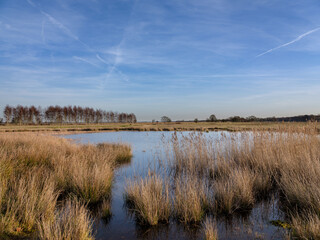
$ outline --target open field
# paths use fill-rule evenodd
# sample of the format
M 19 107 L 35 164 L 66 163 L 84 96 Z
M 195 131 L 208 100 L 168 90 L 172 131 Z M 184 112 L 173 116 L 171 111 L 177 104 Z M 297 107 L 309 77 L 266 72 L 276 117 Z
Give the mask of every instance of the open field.
M 92 226 L 92 210 L 96 209 L 104 215 L 110 213 L 108 202 L 110 198 L 114 169 L 122 162 L 128 161 L 131 157 L 131 148 L 125 145 L 113 144 L 85 145 L 74 144 L 67 140 L 47 135 L 31 133 L 0 133 L 0 239 L 13 239 L 17 238 L 38 239 L 93 239 Z
M 159 123 L 144 123 L 114 123 L 92 124 L 63 124 L 59 125 L 55 124 L 51 125 L 15 125 L 11 124 L 7 125 L 0 125 L 0 132 L 35 132 L 42 131 L 61 132 L 65 133 L 86 132 L 117 131 L 217 131 L 221 130 L 234 131 L 261 130 L 278 130 L 290 126 L 298 128 L 306 126 L 308 123 L 300 122 L 285 123 L 269 122 L 197 122 L 199 123 L 191 122 L 181 122 Z M 316 123 L 317 130 L 320 130 L 320 123 Z

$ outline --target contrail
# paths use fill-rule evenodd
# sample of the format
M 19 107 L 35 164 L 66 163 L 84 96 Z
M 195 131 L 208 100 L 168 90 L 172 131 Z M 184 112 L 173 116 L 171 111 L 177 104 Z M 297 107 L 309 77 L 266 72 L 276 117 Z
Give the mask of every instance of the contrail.
M 60 22 L 52 16 L 49 14 L 41 10 L 40 10 L 42 14 L 48 18 L 50 22 L 59 28 L 67 35 L 71 38 L 72 38 L 80 43 L 87 48 L 91 50 L 92 50 L 89 46 L 80 40 L 78 36 L 72 33 L 70 29 L 65 26 Z
M 98 68 L 100 68 L 100 66 L 84 58 L 79 57 L 77 56 L 73 56 L 73 59 L 82 61 L 89 64 Z
M 60 22 L 53 17 L 49 14 L 41 10 L 41 13 L 48 18 L 50 22 L 59 28 L 66 34 L 70 37 L 74 39 L 75 40 L 79 41 L 79 38 L 75 35 L 66 27 Z
M 96 54 L 96 58 L 103 63 L 107 65 L 109 65 L 109 63 L 105 61 L 105 60 L 101 58 L 99 54 Z
M 106 76 L 106 79 L 109 79 L 114 72 L 117 72 L 120 76 L 123 79 L 128 82 L 129 80 L 129 78 L 118 69 L 117 66 L 118 65 L 120 61 L 119 55 L 119 51 L 118 49 L 114 55 L 116 56 L 116 57 L 114 62 L 111 67 L 110 67 L 108 72 Z M 110 63 L 109 63 L 102 58 L 101 58 L 99 54 L 96 54 L 96 58 L 106 65 L 110 66 Z
M 83 45 L 87 48 L 91 50 L 92 50 L 89 46 L 80 40 L 79 37 L 72 33 L 72 31 L 60 22 L 55 18 L 46 12 L 44 11 L 38 6 L 33 2 L 31 0 L 27 0 L 28 3 L 33 7 L 37 8 L 41 13 L 42 14 L 54 25 L 60 29 L 67 35 L 71 38 L 77 41 Z
M 319 30 L 320 30 L 320 27 L 319 27 L 317 28 L 316 28 L 305 33 L 299 36 L 293 40 L 277 47 L 271 49 L 260 54 L 256 56 L 257 57 L 255 58 L 260 57 L 266 54 L 274 51 L 281 48 L 285 47 L 294 43 L 311 34 Z
M 113 73 L 116 72 L 126 81 L 128 81 L 129 80 L 127 76 L 120 71 L 117 67 L 120 62 L 121 64 L 121 47 L 124 43 L 126 39 L 125 33 L 124 31 L 124 35 L 121 40 L 117 47 L 115 54 L 114 52 L 115 58 L 113 65 L 109 63 L 102 58 L 101 57 L 97 52 L 96 54 L 96 58 L 100 61 L 110 67 L 106 77 L 107 81 Z M 68 28 L 51 15 L 48 13 L 44 11 L 35 3 L 31 0 L 27 0 L 28 3 L 33 7 L 39 10 L 50 22 L 61 30 L 68 36 L 73 39 L 77 41 L 92 51 L 95 52 L 95 50 L 93 49 L 85 43 L 81 41 L 79 37 L 76 35 Z M 73 56 L 73 59 L 82 61 L 87 63 L 96 67 L 100 67 L 98 65 L 86 59 L 77 56 Z M 44 41 L 44 21 L 42 24 L 42 30 L 41 34 Z M 130 15 L 131 19 L 132 15 L 134 9 L 133 8 Z M 102 84 L 102 88 L 104 88 L 105 82 L 105 80 Z M 136 5 L 136 1 L 135 0 L 134 6 Z
M 27 1 L 31 6 L 36 7 L 36 6 L 31 0 L 27 0 Z
M 43 44 L 45 44 L 45 36 L 44 29 L 45 19 L 42 23 L 42 28 L 41 33 Z

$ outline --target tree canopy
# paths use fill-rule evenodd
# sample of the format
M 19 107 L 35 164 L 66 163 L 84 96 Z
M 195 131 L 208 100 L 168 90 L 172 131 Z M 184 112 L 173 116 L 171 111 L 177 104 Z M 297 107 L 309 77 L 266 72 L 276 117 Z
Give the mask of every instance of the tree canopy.
M 161 118 L 161 122 L 171 122 L 171 119 L 170 118 L 166 116 L 162 116 Z

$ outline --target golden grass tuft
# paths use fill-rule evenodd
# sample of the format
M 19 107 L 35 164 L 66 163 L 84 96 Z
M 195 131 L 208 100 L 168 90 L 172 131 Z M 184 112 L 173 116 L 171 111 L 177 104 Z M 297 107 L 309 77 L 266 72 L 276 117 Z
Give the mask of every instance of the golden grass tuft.
M 203 133 L 199 132 L 198 133 L 194 132 L 186 136 L 179 134 L 175 132 L 172 137 L 171 142 L 173 158 L 170 163 L 171 165 L 177 173 L 182 172 L 187 172 L 190 174 L 200 174 L 207 171 L 208 163 L 213 159 L 214 155 L 214 151 L 212 147 L 212 142 L 204 137 Z
M 169 188 L 168 183 L 159 176 L 151 172 L 150 171 L 146 179 L 141 179 L 129 181 L 126 189 L 126 195 L 125 195 L 128 206 L 131 206 L 137 217 L 140 222 L 147 225 L 156 225 L 160 222 L 168 222 L 171 212 L 171 208 L 169 194 Z
M 318 215 L 313 212 L 306 212 L 308 213 L 304 213 L 296 215 L 291 217 L 291 238 L 294 239 L 320 239 L 320 220 L 319 215 Z
M 55 209 L 58 196 L 58 192 L 55 191 L 54 181 L 52 181 L 52 177 L 48 177 L 40 171 L 32 171 L 22 178 L 13 180 L 9 183 L 10 187 L 6 195 L 3 199 L 4 203 L 2 209 L 2 214 L 0 217 L 0 229 L 3 229 L 2 234 L 13 235 L 19 235 L 19 232 L 24 233 L 30 233 L 36 230 L 36 221 L 40 218 L 51 218 L 54 214 Z
M 104 151 L 108 151 L 108 150 L 116 154 L 116 158 L 115 162 L 118 164 L 123 164 L 128 163 L 131 161 L 132 155 L 132 150 L 130 146 L 131 145 L 123 144 L 112 144 L 100 143 L 96 145 L 99 149 L 103 149 Z
M 234 169 L 229 177 L 224 177 L 214 182 L 214 193 L 216 204 L 215 210 L 221 213 L 231 214 L 237 211 L 243 211 L 250 210 L 253 206 L 255 201 L 253 189 L 254 180 L 254 176 L 249 170 L 245 169 Z
M 41 218 L 39 222 L 38 221 L 39 237 L 40 239 L 49 240 L 63 239 L 74 240 L 89 240 L 93 239 L 92 232 L 92 220 L 90 219 L 88 210 L 86 210 L 85 206 L 77 200 L 68 200 L 63 207 L 56 212 L 54 218 Z
M 96 151 L 95 146 L 80 146 L 80 154 L 74 154 L 66 158 L 62 158 L 54 163 L 55 175 L 58 186 L 62 190 L 64 194 L 73 194 L 82 199 L 90 204 L 96 204 L 109 197 L 111 189 L 113 174 L 114 162 L 109 160 L 116 160 L 111 150 L 105 151 Z
M 209 204 L 207 189 L 205 184 L 201 180 L 195 179 L 189 176 L 182 175 L 175 179 L 174 196 L 174 209 L 176 217 L 183 223 L 196 223 L 200 222 L 203 217 L 205 212 L 209 208 L 210 202 Z
M 207 217 L 203 224 L 203 229 L 205 237 L 205 240 L 217 240 L 218 238 L 218 233 L 217 226 L 215 222 L 212 218 L 213 217 Z

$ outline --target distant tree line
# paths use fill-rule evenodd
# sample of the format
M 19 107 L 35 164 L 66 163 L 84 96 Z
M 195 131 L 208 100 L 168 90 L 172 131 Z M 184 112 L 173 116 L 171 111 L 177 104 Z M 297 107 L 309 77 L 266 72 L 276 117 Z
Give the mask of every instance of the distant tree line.
M 234 116 L 228 118 L 222 119 L 217 119 L 214 114 L 210 115 L 211 116 L 204 121 L 211 122 L 218 122 L 216 121 L 225 122 L 299 122 L 316 121 L 320 121 L 320 115 L 303 115 L 288 117 L 274 117 L 260 118 L 253 116 L 246 117 Z M 193 122 L 202 122 L 196 118 Z
M 15 106 L 6 105 L 3 113 L 4 117 L 4 121 L 7 123 L 26 124 L 56 123 L 109 123 L 113 122 L 128 123 L 133 123 L 137 122 L 135 114 L 131 113 L 120 113 L 111 111 L 107 111 L 100 109 L 94 109 L 89 107 L 73 106 L 50 106 L 46 108 L 37 107 L 33 106 L 23 106 L 19 105 Z
M 305 122 L 312 121 L 310 122 L 320 121 L 320 114 L 318 115 L 303 115 L 287 117 L 273 117 L 259 118 L 255 116 L 242 117 L 238 116 L 234 116 L 227 118 L 222 119 L 218 119 L 214 114 L 212 114 L 205 120 L 200 120 L 196 118 L 192 121 L 196 123 L 201 122 Z M 161 122 L 171 122 L 171 118 L 170 118 L 166 116 L 162 116 L 161 118 Z M 174 121 L 176 122 L 189 122 L 191 121 L 180 120 Z M 153 120 L 152 120 L 153 123 L 157 121 Z

